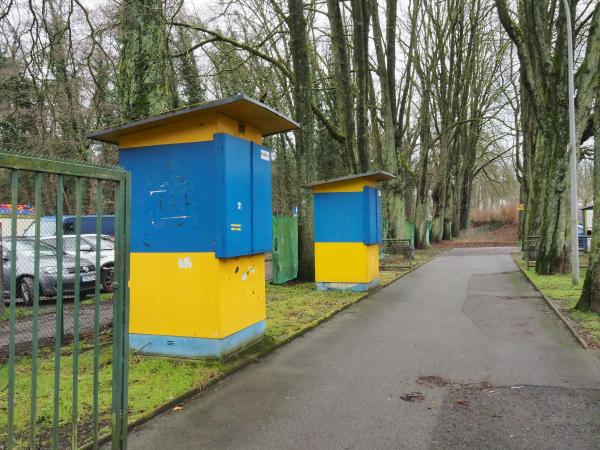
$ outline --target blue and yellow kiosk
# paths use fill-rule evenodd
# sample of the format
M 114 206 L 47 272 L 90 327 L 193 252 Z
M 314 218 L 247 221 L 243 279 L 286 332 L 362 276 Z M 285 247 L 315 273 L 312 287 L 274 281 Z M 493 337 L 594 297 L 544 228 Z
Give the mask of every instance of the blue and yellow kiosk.
M 264 253 L 271 250 L 272 233 L 271 170 L 271 150 L 261 145 L 263 137 L 296 129 L 299 125 L 268 106 L 245 95 L 239 95 L 138 120 L 89 135 L 93 139 L 119 145 L 120 164 L 131 173 L 130 340 L 130 347 L 138 352 L 181 357 L 223 357 L 262 337 L 265 332 L 265 270 Z
M 314 200 L 314 229 L 315 279 L 318 290 L 342 290 L 365 291 L 379 284 L 379 245 L 382 241 L 381 192 L 376 184 L 380 181 L 396 178 L 387 172 L 376 171 L 316 182 L 309 185 L 313 192 Z

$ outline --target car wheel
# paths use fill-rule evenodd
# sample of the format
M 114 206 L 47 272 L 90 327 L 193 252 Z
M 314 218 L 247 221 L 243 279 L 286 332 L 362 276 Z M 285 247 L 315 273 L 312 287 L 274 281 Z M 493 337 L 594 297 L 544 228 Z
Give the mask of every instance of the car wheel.
M 33 289 L 33 280 L 29 277 L 25 277 L 20 280 L 19 286 L 19 292 L 24 304 L 27 306 L 33 305 L 34 296 Z
M 112 267 L 104 267 L 102 270 L 101 279 L 101 283 L 103 292 L 112 292 L 113 290 L 114 268 Z

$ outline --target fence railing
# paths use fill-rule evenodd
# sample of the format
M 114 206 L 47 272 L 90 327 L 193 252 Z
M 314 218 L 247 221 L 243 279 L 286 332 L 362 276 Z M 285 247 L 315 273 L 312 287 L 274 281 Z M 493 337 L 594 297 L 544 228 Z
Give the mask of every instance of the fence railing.
M 5 218 L 1 232 L 2 274 L 0 316 L 0 401 L 5 405 L 0 408 L 0 448 L 77 448 L 88 445 L 97 448 L 100 434 L 112 432 L 113 448 L 124 448 L 126 444 L 127 410 L 128 243 L 129 174 L 120 168 L 0 152 L 0 180 L 5 188 L 0 191 L 0 203 L 14 205 L 26 203 L 33 206 L 33 216 L 28 216 L 28 226 L 21 228 L 18 208 L 11 206 L 7 231 Z

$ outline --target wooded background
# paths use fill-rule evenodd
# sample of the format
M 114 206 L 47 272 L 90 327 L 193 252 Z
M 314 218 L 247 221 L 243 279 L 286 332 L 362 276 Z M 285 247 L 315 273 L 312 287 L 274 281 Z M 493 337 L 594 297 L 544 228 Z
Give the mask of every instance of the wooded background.
M 299 131 L 267 139 L 266 144 L 274 150 L 273 174 L 274 210 L 284 215 L 299 207 L 300 278 L 313 278 L 311 197 L 303 186 L 317 180 L 382 168 L 398 177 L 384 185 L 384 236 L 404 239 L 414 223 L 416 248 L 423 247 L 427 220 L 432 220 L 432 241 L 450 239 L 469 226 L 471 208 L 526 204 L 519 234 L 541 236 L 537 269 L 540 274 L 569 271 L 567 146 L 568 138 L 566 23 L 562 0 L 285 0 L 232 0 L 228 1 L 138 0 L 105 1 L 77 0 L 0 0 L 0 145 L 5 149 L 112 163 L 117 161 L 116 149 L 87 141 L 87 132 L 164 111 L 241 92 L 257 98 L 302 123 Z M 600 125 L 598 114 L 600 74 L 600 7 L 597 0 L 570 0 L 576 47 L 577 115 L 582 203 L 590 202 L 599 192 L 599 172 L 593 162 L 600 140 L 592 138 Z M 22 196 L 30 195 L 24 185 Z

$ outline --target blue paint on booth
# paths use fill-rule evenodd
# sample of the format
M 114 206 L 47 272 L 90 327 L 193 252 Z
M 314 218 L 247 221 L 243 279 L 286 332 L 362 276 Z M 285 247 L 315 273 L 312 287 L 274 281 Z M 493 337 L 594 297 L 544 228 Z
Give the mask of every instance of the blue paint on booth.
M 315 242 L 361 242 L 367 245 L 382 243 L 381 203 L 380 190 L 372 187 L 365 187 L 362 192 L 314 193 L 314 212 Z
M 217 185 L 216 215 L 217 219 L 217 231 L 216 254 L 217 258 L 226 258 L 252 254 L 252 181 L 251 142 L 223 134 L 215 135 L 214 142 L 218 149 L 217 180 L 221 180 Z
M 334 193 L 314 193 L 314 218 L 315 242 L 363 242 L 364 236 L 363 201 L 363 192 L 338 192 Z
M 120 163 L 124 168 L 132 173 L 131 214 L 131 252 L 205 252 L 214 251 L 215 232 L 214 227 L 214 184 L 215 155 L 212 149 L 212 142 L 176 144 L 127 149 L 120 152 Z
M 364 237 L 363 242 L 367 245 L 377 243 L 377 228 L 378 222 L 376 213 L 377 209 L 376 198 L 377 200 L 377 190 L 366 186 L 363 191 L 363 203 L 364 213 L 363 217 L 364 223 Z
M 129 334 L 129 343 L 130 349 L 144 354 L 167 355 L 175 357 L 192 358 L 220 358 L 225 355 L 230 354 L 243 348 L 262 338 L 265 334 L 266 324 L 264 320 L 221 339 L 215 339 L 191 337 L 169 336 L 142 334 Z
M 266 148 L 246 140 L 224 134 L 214 134 L 214 141 L 153 146 L 127 149 L 120 152 L 120 164 L 132 173 L 132 221 L 131 252 L 215 252 L 218 259 L 270 252 L 272 243 L 271 172 L 270 152 Z
M 265 147 L 252 143 L 252 251 L 255 253 L 272 251 L 272 211 L 271 178 L 271 152 Z

